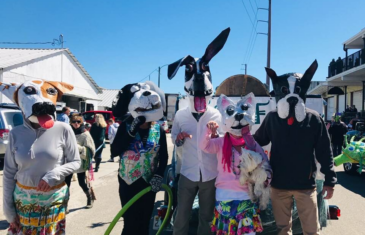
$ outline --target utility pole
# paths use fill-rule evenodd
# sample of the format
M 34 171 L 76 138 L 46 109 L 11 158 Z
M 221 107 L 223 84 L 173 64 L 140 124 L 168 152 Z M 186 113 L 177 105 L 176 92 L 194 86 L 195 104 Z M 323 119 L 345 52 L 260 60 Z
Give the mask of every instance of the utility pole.
M 241 65 L 245 65 L 245 70 L 244 68 L 245 72 L 245 75 L 247 75 L 247 64 L 243 64 Z M 242 68 L 241 70 L 243 70 Z
M 267 0 L 269 1 L 268 14 L 268 38 L 267 55 L 267 68 L 270 68 L 271 50 L 271 0 Z M 270 79 L 268 75 L 266 75 L 266 84 L 269 91 L 270 91 Z

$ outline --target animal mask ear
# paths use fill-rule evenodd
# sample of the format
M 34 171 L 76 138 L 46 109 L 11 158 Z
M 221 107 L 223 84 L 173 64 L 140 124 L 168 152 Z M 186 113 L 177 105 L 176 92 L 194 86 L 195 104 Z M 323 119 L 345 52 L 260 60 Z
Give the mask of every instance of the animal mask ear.
M 233 103 L 228 97 L 223 94 L 221 94 L 217 101 L 217 108 L 221 114 L 223 114 L 228 106 L 233 104 Z
M 21 85 L 22 84 L 16 83 L 0 83 L 0 92 L 2 93 L 8 98 L 18 105 L 18 96 L 17 92 Z
M 245 100 L 245 102 L 251 105 L 254 105 L 255 103 L 255 97 L 253 93 L 251 91 L 250 93 L 246 95 L 243 99 Z
M 201 60 L 206 64 L 208 64 L 213 57 L 222 49 L 226 42 L 230 32 L 230 28 L 228 26 L 228 28 L 224 30 L 210 43 L 206 49 L 205 53 L 202 58 Z
M 161 99 L 161 103 L 163 107 L 164 112 L 166 112 L 166 103 L 165 94 L 162 89 L 160 89 L 157 85 L 150 81 L 146 81 L 145 83 L 149 85 L 152 91 L 154 91 L 159 95 Z
M 271 78 L 272 82 L 272 83 L 276 83 L 278 78 L 276 73 L 273 69 L 265 67 L 266 72 L 269 77 Z
M 120 90 L 118 94 L 113 101 L 112 106 L 112 111 L 114 116 L 117 117 L 121 117 L 128 113 L 128 106 L 132 96 L 131 89 L 131 87 L 137 84 L 138 83 L 133 83 L 135 84 L 129 84 L 125 86 Z
M 57 98 L 58 98 L 59 101 L 60 99 L 64 93 L 67 93 L 73 90 L 74 86 L 67 83 L 54 81 L 44 81 L 44 82 L 49 84 L 53 86 L 57 89 L 58 93 L 59 94 Z
M 318 67 L 318 65 L 317 60 L 315 60 L 306 71 L 300 80 L 301 85 L 302 89 L 305 89 L 305 91 L 309 88 L 311 81 Z
M 169 65 L 168 66 L 168 78 L 171 80 L 176 74 L 181 66 L 185 65 L 190 62 L 193 61 L 195 61 L 193 57 L 189 55 Z

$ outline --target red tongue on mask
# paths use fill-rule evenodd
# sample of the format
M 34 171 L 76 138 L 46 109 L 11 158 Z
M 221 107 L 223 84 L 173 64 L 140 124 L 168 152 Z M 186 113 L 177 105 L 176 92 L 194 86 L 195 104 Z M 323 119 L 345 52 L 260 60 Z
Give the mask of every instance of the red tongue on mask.
M 39 115 L 41 116 L 37 116 L 38 120 L 40 126 L 46 129 L 49 129 L 53 127 L 54 123 L 54 121 L 50 115 Z
M 206 110 L 206 101 L 205 97 L 194 97 L 194 107 L 197 112 L 205 112 Z
M 288 125 L 292 125 L 294 122 L 294 117 L 290 117 L 290 119 L 289 117 L 287 121 Z

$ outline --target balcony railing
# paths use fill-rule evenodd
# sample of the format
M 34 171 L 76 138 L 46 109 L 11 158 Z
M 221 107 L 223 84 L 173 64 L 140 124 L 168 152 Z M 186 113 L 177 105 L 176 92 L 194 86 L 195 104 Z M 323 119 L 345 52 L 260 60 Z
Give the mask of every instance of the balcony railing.
M 334 62 L 332 61 L 328 67 L 328 77 L 331 77 L 335 75 L 339 74 L 345 71 L 361 65 L 365 64 L 365 49 L 362 49 L 352 54 L 347 57 L 347 64 L 346 62 L 346 58 L 340 59 Z

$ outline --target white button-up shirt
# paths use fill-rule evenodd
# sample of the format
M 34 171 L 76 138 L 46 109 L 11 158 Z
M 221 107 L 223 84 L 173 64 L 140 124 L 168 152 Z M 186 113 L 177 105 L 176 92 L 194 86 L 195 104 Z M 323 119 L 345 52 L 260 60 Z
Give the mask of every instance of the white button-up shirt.
M 215 109 L 208 106 L 206 112 L 200 117 L 199 122 L 193 117 L 190 107 L 185 108 L 178 111 L 175 116 L 172 128 L 171 135 L 174 144 L 178 133 L 185 132 L 192 136 L 192 138 L 185 138 L 184 144 L 181 146 L 182 150 L 182 163 L 180 173 L 190 180 L 194 182 L 200 181 L 200 172 L 202 176 L 202 183 L 216 178 L 218 173 L 217 168 L 217 158 L 216 154 L 210 154 L 206 153 L 200 149 L 198 141 L 201 141 L 201 136 L 205 134 L 204 128 L 209 121 L 214 121 L 220 124 L 220 113 Z

